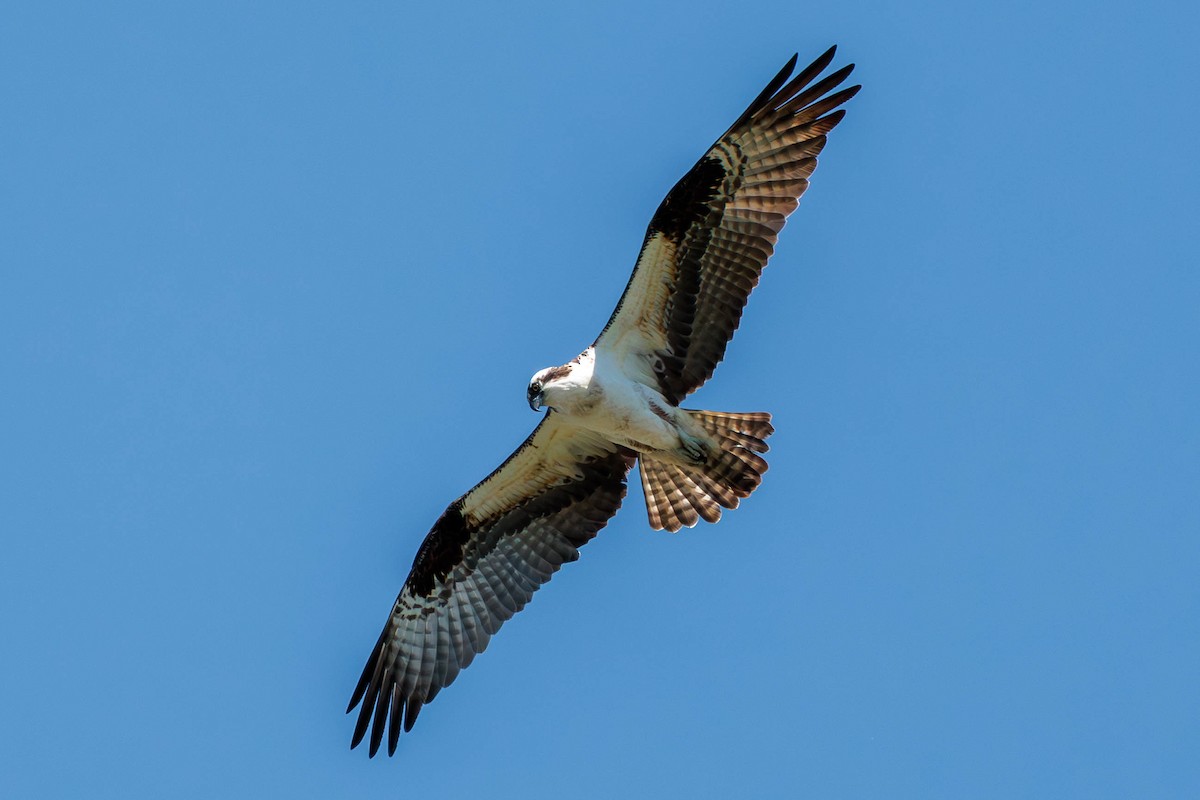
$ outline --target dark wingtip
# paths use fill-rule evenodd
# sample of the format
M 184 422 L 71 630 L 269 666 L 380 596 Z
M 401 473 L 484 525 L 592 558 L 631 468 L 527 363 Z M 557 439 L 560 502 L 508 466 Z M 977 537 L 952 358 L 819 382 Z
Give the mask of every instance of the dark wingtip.
M 346 710 L 347 714 L 351 713 L 360 703 L 370 682 L 369 676 L 364 672 L 353 692 Z
M 373 707 L 376 706 L 378 691 L 374 690 L 369 693 L 364 699 L 359 711 L 358 717 L 352 739 L 351 749 L 357 746 L 363 739 L 371 721 Z
M 816 67 L 818 72 L 824 70 L 833 59 L 835 57 L 837 49 L 837 44 L 833 44 L 820 56 L 813 61 L 813 66 Z
M 850 63 L 829 75 L 821 82 L 831 88 L 838 85 L 848 77 L 855 67 L 855 63 Z
M 405 711 L 403 722 L 403 728 L 405 732 L 410 732 L 414 725 L 418 715 L 423 705 L 423 703 L 415 698 L 409 698 Z
M 770 99 L 787 81 L 792 74 L 798 61 L 798 53 L 795 53 L 784 66 L 771 80 L 732 125 L 730 130 L 747 121 L 763 108 Z
M 351 751 L 356 748 L 362 741 L 365 735 L 367 727 L 366 722 L 366 716 L 361 713 L 353 734 L 350 747 Z
M 780 87 L 784 85 L 793 72 L 798 61 L 798 53 L 795 53 L 771 80 L 751 105 L 751 108 L 760 105 L 770 98 Z
M 354 690 L 346 711 L 348 715 L 361 701 L 370 685 L 378 664 L 385 642 L 387 630 L 386 627 L 378 639 L 366 663 Z
M 377 702 L 373 721 L 371 726 L 369 756 L 374 757 L 378 751 L 385 731 L 386 721 L 389 705 L 388 699 L 384 697 L 380 697 Z
M 398 717 L 400 713 L 402 702 L 400 698 L 400 692 L 394 689 L 392 694 L 391 705 L 388 722 L 388 753 L 389 757 L 394 756 L 396 751 L 400 734 L 400 728 L 398 724 Z

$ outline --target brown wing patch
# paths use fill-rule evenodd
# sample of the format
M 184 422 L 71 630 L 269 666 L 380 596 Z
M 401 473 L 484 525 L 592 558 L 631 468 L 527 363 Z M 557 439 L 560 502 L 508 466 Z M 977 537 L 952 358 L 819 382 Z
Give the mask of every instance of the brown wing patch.
M 437 582 L 443 581 L 450 570 L 462 561 L 462 553 L 470 534 L 461 511 L 461 502 L 455 501 L 440 517 L 424 540 L 415 559 L 409 578 L 414 594 L 428 596 Z

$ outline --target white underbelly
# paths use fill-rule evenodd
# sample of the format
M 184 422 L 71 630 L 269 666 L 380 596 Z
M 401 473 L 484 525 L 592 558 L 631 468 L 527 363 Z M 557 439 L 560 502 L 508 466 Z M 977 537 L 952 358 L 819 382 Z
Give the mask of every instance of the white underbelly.
M 639 451 L 674 450 L 681 446 L 678 432 L 673 420 L 674 410 L 666 400 L 648 388 L 627 380 L 611 380 L 603 384 L 602 395 L 591 409 L 577 420 L 580 424 L 599 433 L 612 441 Z

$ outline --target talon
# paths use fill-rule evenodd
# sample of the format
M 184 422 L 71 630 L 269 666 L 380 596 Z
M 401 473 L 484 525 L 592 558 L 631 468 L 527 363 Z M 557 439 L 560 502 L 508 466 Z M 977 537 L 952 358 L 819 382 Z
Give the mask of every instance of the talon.
M 703 442 L 692 439 L 683 439 L 681 442 L 685 453 L 689 459 L 695 464 L 700 465 L 706 463 L 708 459 L 708 449 Z

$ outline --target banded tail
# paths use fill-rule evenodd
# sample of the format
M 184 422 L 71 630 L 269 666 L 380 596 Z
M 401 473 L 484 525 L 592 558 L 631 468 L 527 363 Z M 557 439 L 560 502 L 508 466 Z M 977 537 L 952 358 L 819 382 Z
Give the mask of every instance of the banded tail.
M 688 467 L 657 460 L 643 453 L 638 459 L 650 527 L 676 532 L 683 527 L 693 527 L 701 518 L 711 523 L 720 520 L 722 508 L 734 509 L 760 485 L 768 463 L 758 454 L 769 451 L 765 439 L 774 432 L 769 412 L 729 413 L 683 409 L 717 441 L 722 449 L 707 465 Z

